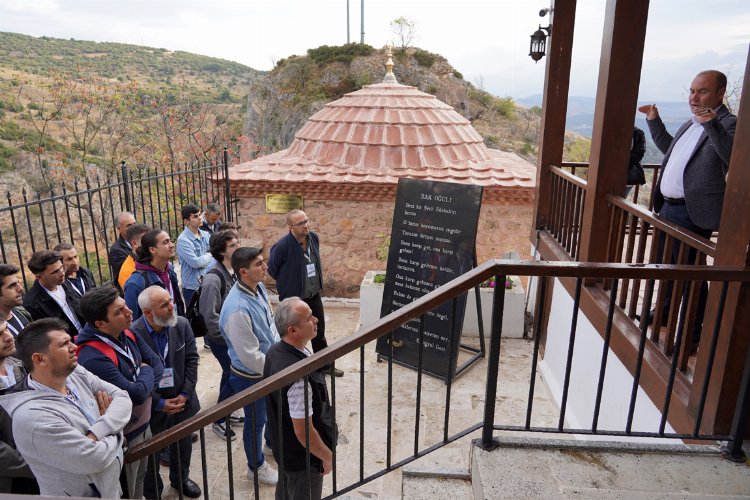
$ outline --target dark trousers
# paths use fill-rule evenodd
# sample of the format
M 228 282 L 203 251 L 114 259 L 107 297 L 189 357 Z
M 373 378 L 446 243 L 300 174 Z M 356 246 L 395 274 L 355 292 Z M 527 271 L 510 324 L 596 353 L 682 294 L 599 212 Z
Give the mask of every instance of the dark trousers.
M 275 495 L 275 500 L 320 500 L 322 494 L 323 474 L 311 468 L 310 479 L 308 483 L 307 471 L 279 471 L 279 481 L 276 486 Z M 286 489 L 286 496 L 282 492 L 282 483 Z
M 220 364 L 222 371 L 219 388 L 219 393 L 217 403 L 219 403 L 235 394 L 235 392 L 229 381 L 229 377 L 231 361 L 228 354 L 228 347 L 224 344 L 220 344 L 212 340 L 207 336 L 204 337 L 206 343 L 210 348 L 211 352 Z M 224 418 L 217 420 L 217 423 L 221 423 L 226 420 Z
M 169 479 L 171 484 L 178 485 L 185 481 L 189 478 L 189 473 L 192 450 L 192 444 L 191 435 L 190 435 L 169 446 L 169 457 L 170 461 L 169 472 Z M 188 418 L 178 414 L 174 415 L 170 415 L 154 411 L 152 415 L 150 423 L 153 436 Z M 144 483 L 144 497 L 149 499 L 158 498 L 163 490 L 163 485 L 157 469 L 157 483 L 156 488 L 153 482 L 154 473 L 150 458 L 149 461 Z M 158 453 L 155 457 L 156 467 L 160 467 Z M 158 488 L 159 495 L 156 494 Z M 179 463 L 178 460 L 178 451 L 179 453 Z M 178 462 L 180 466 L 178 470 Z
M 665 203 L 659 214 L 663 218 L 675 224 L 706 238 L 710 238 L 712 231 L 700 228 L 694 224 L 688 213 L 686 205 L 672 205 Z M 692 335 L 694 344 L 699 341 L 704 318 L 708 289 L 706 282 L 701 282 L 694 329 Z M 666 292 L 663 304 L 662 316 L 667 315 L 670 308 L 674 282 L 669 280 L 666 284 Z M 669 263 L 673 264 L 677 262 L 681 245 L 679 241 L 674 241 Z M 662 234 L 659 240 L 657 260 L 661 261 L 665 243 L 664 235 Z M 691 263 L 695 261 L 697 251 L 691 248 L 688 252 L 687 261 Z M 683 292 L 682 302 L 687 303 L 690 288 L 686 285 Z
M 317 352 L 327 347 L 328 346 L 325 334 L 325 316 L 322 299 L 319 293 L 308 299 L 303 299 L 304 302 L 311 308 L 313 316 L 318 320 L 317 331 L 317 336 L 311 340 L 313 352 Z

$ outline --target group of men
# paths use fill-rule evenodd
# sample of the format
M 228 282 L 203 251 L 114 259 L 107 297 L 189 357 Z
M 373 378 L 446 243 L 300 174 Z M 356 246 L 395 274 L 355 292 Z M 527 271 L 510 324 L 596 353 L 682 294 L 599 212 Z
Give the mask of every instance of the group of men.
M 164 486 L 153 482 L 152 461 L 145 459 L 124 465 L 123 446 L 131 447 L 195 414 L 201 409 L 196 393 L 199 357 L 190 323 L 184 316 L 185 306 L 199 291 L 198 306 L 206 327 L 206 344 L 222 368 L 219 402 L 306 357 L 308 340 L 315 351 L 326 347 L 321 293 L 323 284 L 318 240 L 304 211 L 295 210 L 286 215 L 290 233 L 271 248 L 269 262 L 281 299 L 275 318 L 264 283 L 269 269 L 259 248 L 240 247 L 236 227 L 221 227 L 219 206 L 208 206 L 205 214 L 195 204 L 182 207 L 185 229 L 175 243 L 166 231 L 138 224 L 131 213 L 120 214 L 115 221 L 119 236 L 110 250 L 110 263 L 120 289 L 108 284 L 97 287 L 91 272 L 81 266 L 74 246 L 66 243 L 33 254 L 27 265 L 37 279 L 25 295 L 17 267 L 0 263 L 0 403 L 0 492 L 102 497 L 157 498 Z M 242 425 L 249 474 L 292 497 L 322 494 L 322 475 L 331 470 L 331 448 L 335 435 L 323 372 L 317 372 L 273 396 L 244 407 L 244 417 L 231 416 L 212 425 L 222 439 L 235 440 L 230 424 Z M 189 478 L 192 444 L 190 435 L 171 446 L 161 462 L 168 462 L 170 485 L 192 499 L 201 495 L 201 488 Z M 282 477 L 265 459 L 264 449 L 278 458 L 282 446 L 286 462 Z M 304 443 L 309 438 L 314 478 L 307 482 Z M 177 257 L 180 263 L 180 282 L 171 262 Z M 332 366 L 324 372 L 344 375 Z M 309 421 L 309 435 L 305 437 L 305 420 Z M 303 401 L 307 381 L 309 401 Z

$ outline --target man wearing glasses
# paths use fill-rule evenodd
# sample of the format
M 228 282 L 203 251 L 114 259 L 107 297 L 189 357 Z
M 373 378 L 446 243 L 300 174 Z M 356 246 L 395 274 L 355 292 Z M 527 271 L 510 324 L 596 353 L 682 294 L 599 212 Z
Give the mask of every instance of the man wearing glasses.
M 35 275 L 36 279 L 33 285 L 25 295 L 23 304 L 34 320 L 52 317 L 61 319 L 67 324 L 69 333 L 75 338 L 85 322 L 80 313 L 78 301 L 79 297 L 66 282 L 63 258 L 59 252 L 47 250 L 41 250 L 33 253 L 28 263 L 29 270 Z
M 323 288 L 322 269 L 319 251 L 319 237 L 310 230 L 310 220 L 302 210 L 296 209 L 289 212 L 285 218 L 290 232 L 271 247 L 268 264 L 268 272 L 276 281 L 276 285 L 279 295 L 279 300 L 283 300 L 289 297 L 300 297 L 311 309 L 314 316 L 318 321 L 316 337 L 311 341 L 314 353 L 328 346 L 325 334 L 325 317 L 322 300 L 320 294 Z M 339 377 L 343 376 L 343 371 L 334 368 L 334 375 Z M 330 367 L 322 367 L 321 372 L 330 373 Z

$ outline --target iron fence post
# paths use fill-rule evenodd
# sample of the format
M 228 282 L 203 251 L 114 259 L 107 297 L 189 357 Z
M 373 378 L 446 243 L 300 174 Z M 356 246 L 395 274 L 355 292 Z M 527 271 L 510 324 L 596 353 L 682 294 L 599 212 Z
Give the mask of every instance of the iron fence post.
M 130 194 L 130 178 L 128 172 L 126 161 L 122 159 L 121 164 L 121 170 L 123 182 L 123 191 L 126 211 L 134 214 Z
M 495 412 L 495 404 L 499 366 L 500 346 L 504 305 L 505 286 L 506 276 L 495 276 L 495 286 L 493 296 L 492 319 L 490 337 L 490 345 L 488 355 L 488 365 L 483 426 L 481 441 L 479 445 L 483 450 L 491 450 L 495 448 L 493 441 L 493 432 Z
M 225 145 L 223 152 L 224 183 L 226 212 L 227 216 L 227 221 L 234 221 L 233 217 L 230 196 L 229 169 L 229 164 L 228 149 Z
M 742 377 L 739 391 L 737 404 L 732 424 L 731 433 L 731 441 L 728 442 L 726 449 L 722 450 L 724 457 L 734 462 L 744 462 L 746 458 L 742 448 L 743 443 L 750 416 L 750 348 L 748 348 Z

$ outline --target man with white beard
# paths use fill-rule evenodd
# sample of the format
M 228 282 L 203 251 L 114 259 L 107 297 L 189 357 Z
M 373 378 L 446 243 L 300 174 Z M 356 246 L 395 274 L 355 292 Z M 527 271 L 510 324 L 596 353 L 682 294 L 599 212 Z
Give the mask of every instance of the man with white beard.
M 154 395 L 154 402 L 152 406 L 151 431 L 155 435 L 195 415 L 200 409 L 200 403 L 195 391 L 197 383 L 199 358 L 193 333 L 188 321 L 183 317 L 177 315 L 169 292 L 160 286 L 151 286 L 139 294 L 138 303 L 143 315 L 133 323 L 131 329 L 143 339 L 162 359 L 165 367 L 164 374 Z M 169 477 L 171 486 L 177 490 L 181 489 L 184 495 L 191 498 L 197 498 L 201 493 L 200 487 L 188 477 L 192 450 L 191 437 L 187 436 L 171 446 L 169 450 L 170 460 L 170 468 Z M 163 485 L 153 485 L 153 475 L 149 463 L 143 495 L 147 498 L 159 498 Z

